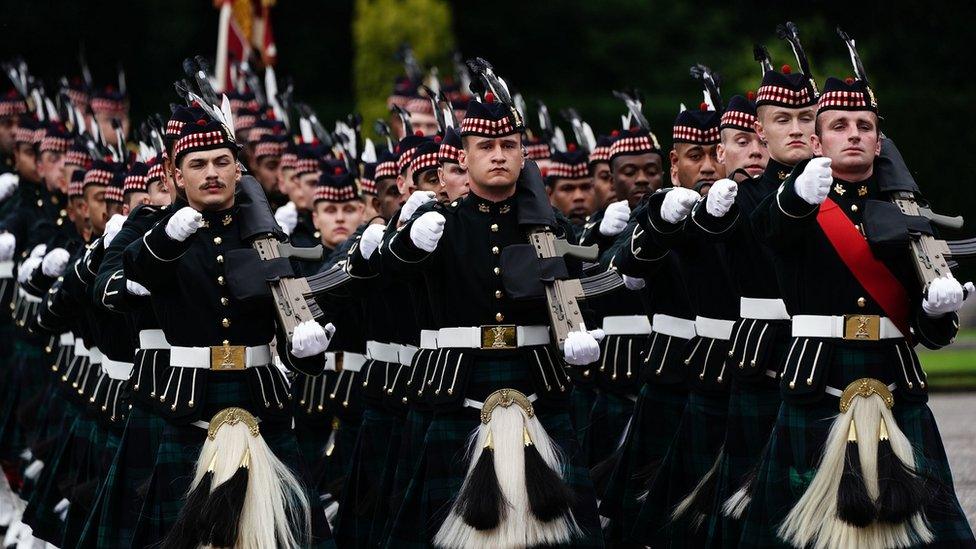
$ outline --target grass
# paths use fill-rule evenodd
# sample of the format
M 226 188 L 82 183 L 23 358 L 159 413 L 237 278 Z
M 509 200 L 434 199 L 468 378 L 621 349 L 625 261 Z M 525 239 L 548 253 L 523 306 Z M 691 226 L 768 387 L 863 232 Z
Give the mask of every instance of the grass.
M 976 329 L 970 328 L 961 331 L 957 337 L 955 343 L 944 349 L 937 351 L 931 351 L 919 346 L 917 349 L 920 360 L 928 376 L 930 388 L 934 390 L 969 390 L 976 389 Z

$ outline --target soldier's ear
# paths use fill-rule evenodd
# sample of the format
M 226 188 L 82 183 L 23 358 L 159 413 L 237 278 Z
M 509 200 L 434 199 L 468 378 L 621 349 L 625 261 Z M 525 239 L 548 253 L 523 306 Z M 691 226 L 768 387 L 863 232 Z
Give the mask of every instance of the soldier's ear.
M 716 149 L 716 151 L 718 162 L 724 165 L 726 161 L 725 156 L 726 151 L 723 143 L 718 143 Z
M 811 144 L 812 149 L 815 156 L 823 156 L 823 150 L 822 143 L 818 135 L 812 134 L 810 138 Z
M 468 168 L 466 161 L 466 152 L 464 149 L 460 149 L 458 158 L 459 164 L 463 169 L 467 170 Z
M 766 140 L 764 133 L 764 128 L 761 122 L 757 119 L 755 123 L 755 130 L 761 141 L 765 144 Z

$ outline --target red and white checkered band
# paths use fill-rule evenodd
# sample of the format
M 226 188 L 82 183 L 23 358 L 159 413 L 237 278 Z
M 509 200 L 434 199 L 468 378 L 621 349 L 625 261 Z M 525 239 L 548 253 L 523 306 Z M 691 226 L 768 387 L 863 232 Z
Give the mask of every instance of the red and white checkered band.
M 415 147 L 400 154 L 396 161 L 397 167 L 397 172 L 399 173 L 405 170 L 410 164 L 416 151 L 416 147 Z
M 547 168 L 546 177 L 552 177 L 566 179 L 582 179 L 590 177 L 588 166 L 586 163 L 568 164 L 555 161 L 550 161 Z
M 389 111 L 394 105 L 399 106 L 410 113 L 419 113 L 433 115 L 433 107 L 430 101 L 425 98 L 396 95 L 390 95 L 386 104 Z
M 294 153 L 287 153 L 283 152 L 281 156 L 280 167 L 282 169 L 295 169 L 295 165 L 297 161 L 297 155 Z
M 720 128 L 728 126 L 733 126 L 741 128 L 745 128 L 751 131 L 755 131 L 754 128 L 757 117 L 754 115 L 740 111 L 729 110 L 723 113 L 720 122 Z
M 267 141 L 263 142 L 259 142 L 255 147 L 254 157 L 257 158 L 264 156 L 281 156 L 281 155 L 285 148 L 285 143 L 277 142 L 270 142 Z
M 253 143 L 257 143 L 262 135 L 270 135 L 274 132 L 271 128 L 263 127 L 254 127 L 248 135 L 248 140 Z
M 68 197 L 78 197 L 82 196 L 83 192 L 83 181 L 70 181 L 68 187 L 67 193 Z
M 113 174 L 109 171 L 101 169 L 93 169 L 86 172 L 83 181 L 83 186 L 87 186 L 92 184 L 101 185 L 108 185 L 111 181 Z
M 526 146 L 527 153 L 527 158 L 534 160 L 542 160 L 550 158 L 551 154 L 551 150 L 548 144 L 542 143 Z
M 304 158 L 302 159 L 296 159 L 295 166 L 296 175 L 301 175 L 316 172 L 320 172 L 320 163 L 318 159 L 313 159 Z
M 174 147 L 174 157 L 178 157 L 185 151 L 197 148 L 208 147 L 225 144 L 229 147 L 232 146 L 221 130 L 214 130 L 212 131 L 191 133 L 180 138 L 176 143 Z
M 414 173 L 421 170 L 439 166 L 439 153 L 429 153 L 416 156 L 411 161 L 411 168 Z
M 15 142 L 20 143 L 26 143 L 33 144 L 36 140 L 34 139 L 36 130 L 28 128 L 21 127 L 17 127 L 14 133 Z
M 688 126 L 674 126 L 673 131 L 673 142 L 687 142 L 705 145 L 714 144 L 720 142 L 720 132 L 718 127 L 714 127 L 704 130 Z
M 34 144 L 40 144 L 45 137 L 47 132 L 44 128 L 38 128 L 33 131 L 33 135 L 31 141 Z
M 123 189 L 115 186 L 109 186 L 105 188 L 104 199 L 107 201 L 111 201 L 121 203 L 124 201 L 124 196 Z
M 79 166 L 87 169 L 91 164 L 91 159 L 89 155 L 82 151 L 72 149 L 67 152 L 65 160 L 65 165 L 70 165 Z
M 257 120 L 257 117 L 252 115 L 242 115 L 240 116 L 234 116 L 234 126 L 237 131 L 249 129 L 253 128 Z
M 26 103 L 20 99 L 16 101 L 0 101 L 0 117 L 15 116 L 26 112 L 27 110 Z
M 150 183 L 162 179 L 164 172 L 163 162 L 159 162 L 149 167 L 148 172 L 146 177 L 147 183 Z
M 641 135 L 632 137 L 625 137 L 618 139 L 611 144 L 610 148 L 609 157 L 625 154 L 648 152 L 655 150 L 653 142 L 648 136 Z
M 351 185 L 345 185 L 339 188 L 323 185 L 321 185 L 316 188 L 314 196 L 314 202 L 325 201 L 339 202 L 352 200 L 357 198 L 356 188 Z
M 459 159 L 460 149 L 449 144 L 445 143 L 441 143 L 437 154 L 439 162 L 444 162 L 459 163 Z
M 46 136 L 41 139 L 39 148 L 39 152 L 43 152 L 66 153 L 69 149 L 71 143 L 69 139 L 61 137 Z
M 478 118 L 466 117 L 462 122 L 460 131 L 460 135 L 463 136 L 471 134 L 488 137 L 500 137 L 516 133 L 516 130 L 510 121 L 509 117 L 499 120 L 493 120 Z
M 125 113 L 128 109 L 126 102 L 112 99 L 100 98 L 95 98 L 91 100 L 91 108 L 94 113 Z
M 185 126 L 185 122 L 173 119 L 167 121 L 165 130 L 165 134 L 178 137 L 181 132 L 183 127 Z
M 360 187 L 363 193 L 372 195 L 376 195 L 377 193 L 375 181 L 371 179 L 361 178 L 359 181 Z
M 808 89 L 795 90 L 779 86 L 772 86 L 768 85 L 759 87 L 756 101 L 760 104 L 767 102 L 776 103 L 788 106 L 799 106 L 811 104 L 810 94 Z
M 124 192 L 146 192 L 147 188 L 148 176 L 136 175 L 130 175 L 125 177 L 123 182 L 124 186 L 123 188 Z
M 81 109 L 87 106 L 90 100 L 90 96 L 86 93 L 79 90 L 68 89 L 67 92 L 68 97 L 74 107 Z
M 872 108 L 867 99 L 867 94 L 861 91 L 852 91 L 838 90 L 823 93 L 820 97 L 818 103 L 818 110 L 835 107 L 856 109 L 861 108 L 868 110 Z
M 399 172 L 396 161 L 389 161 L 379 163 L 375 169 L 374 180 L 377 180 L 385 178 L 396 177 Z
M 609 162 L 611 148 L 608 146 L 604 146 L 600 147 L 595 147 L 591 153 L 589 159 L 589 163 Z

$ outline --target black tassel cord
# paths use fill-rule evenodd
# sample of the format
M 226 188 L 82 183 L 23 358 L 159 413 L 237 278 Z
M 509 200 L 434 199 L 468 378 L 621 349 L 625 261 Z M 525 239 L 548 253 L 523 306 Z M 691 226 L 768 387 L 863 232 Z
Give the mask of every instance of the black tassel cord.
M 214 547 L 234 547 L 239 536 L 241 516 L 248 485 L 248 475 L 247 454 L 245 454 L 244 462 L 227 481 L 216 487 L 205 505 L 201 515 L 201 524 L 206 533 L 204 537 L 205 542 Z
M 558 473 L 546 464 L 538 450 L 530 438 L 527 429 L 524 434 L 525 446 L 525 465 L 526 487 L 531 512 L 542 522 L 549 522 L 562 516 L 570 510 L 575 500 L 575 494 L 565 483 Z
M 845 451 L 844 466 L 837 496 L 837 513 L 839 518 L 850 525 L 857 527 L 866 527 L 874 521 L 876 514 L 874 503 L 869 496 L 865 486 L 858 453 L 857 435 L 855 425 L 852 418 Z
M 457 500 L 457 512 L 467 524 L 478 530 L 492 530 L 498 526 L 506 513 L 507 503 L 499 485 L 495 470 L 493 449 L 490 430 L 484 447 Z
M 202 537 L 199 528 L 199 521 L 203 507 L 209 496 L 214 474 L 212 468 L 205 473 L 198 484 L 189 494 L 176 522 L 172 527 L 161 545 L 161 549 L 193 549 L 199 546 Z
M 880 492 L 877 504 L 879 521 L 892 524 L 903 523 L 922 511 L 931 499 L 931 492 L 926 478 L 910 468 L 893 452 L 887 428 L 882 418 L 878 454 L 879 488 Z

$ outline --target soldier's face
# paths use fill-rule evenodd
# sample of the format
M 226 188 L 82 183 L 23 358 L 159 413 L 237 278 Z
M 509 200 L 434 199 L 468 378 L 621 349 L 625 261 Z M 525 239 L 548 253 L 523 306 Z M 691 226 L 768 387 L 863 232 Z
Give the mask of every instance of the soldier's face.
M 611 168 L 616 200 L 627 200 L 631 208 L 637 205 L 642 197 L 662 187 L 663 181 L 662 157 L 655 153 L 645 153 L 637 155 L 625 155 L 614 158 L 611 164 Z
M 436 118 L 433 114 L 430 114 L 418 112 L 411 112 L 410 117 L 411 124 L 414 132 L 420 131 L 425 136 L 435 136 L 438 132 L 438 126 Z
M 107 207 L 105 199 L 105 186 L 99 185 L 88 185 L 83 192 L 83 197 L 82 206 L 80 211 L 83 217 L 90 221 L 90 226 L 94 235 L 99 236 L 103 234 L 105 225 L 107 221 Z
M 270 193 L 277 188 L 277 174 L 280 157 L 268 155 L 258 158 L 254 165 L 254 176 L 260 183 L 266 194 Z
M 155 206 L 163 206 L 171 204 L 173 195 L 165 182 L 161 179 L 148 184 L 148 203 Z
M 279 169 L 277 173 L 277 177 L 278 191 L 290 198 L 291 194 L 291 187 L 293 184 L 292 175 L 294 172 L 294 168 L 281 168 L 279 164 Z
M 95 120 L 98 125 L 99 131 L 104 138 L 105 143 L 113 146 L 117 145 L 117 136 L 112 124 L 112 120 L 118 120 L 120 124 L 123 136 L 128 135 L 129 125 L 129 118 L 127 113 L 119 113 L 115 112 L 111 113 L 103 112 L 95 114 Z
M 145 192 L 135 192 L 131 191 L 125 195 L 125 203 L 123 212 L 123 215 L 127 215 L 134 209 L 140 205 L 149 204 L 149 195 Z
M 439 198 L 443 202 L 450 202 L 463 197 L 469 193 L 469 176 L 467 170 L 463 169 L 459 164 L 451 162 L 442 164 L 438 171 L 440 182 Z
M 435 194 L 439 193 L 441 187 L 437 168 L 431 168 L 417 175 L 416 180 L 416 186 L 417 190 L 424 191 L 434 192 Z
M 41 153 L 38 168 L 38 173 L 45 182 L 49 190 L 59 189 L 63 191 L 67 190 L 67 181 L 65 177 L 64 163 L 65 155 L 56 152 L 46 151 Z
M 591 179 L 556 179 L 552 185 L 547 186 L 547 191 L 551 204 L 561 212 L 575 224 L 582 224 L 587 216 L 593 213 L 595 197 L 594 187 Z
M 521 135 L 516 134 L 499 138 L 492 138 L 469 136 L 463 139 L 464 147 L 459 156 L 459 165 L 468 171 L 471 189 L 476 191 L 480 188 L 494 188 L 509 187 L 514 185 L 524 165 L 524 159 L 522 146 Z
M 311 172 L 307 173 L 303 173 L 294 178 L 295 184 L 292 194 L 290 198 L 299 210 L 309 211 L 311 208 L 312 197 L 314 197 L 314 191 L 320 176 L 320 172 Z
M 6 116 L 8 117 L 0 117 L 0 153 L 9 154 L 13 151 L 15 143 L 15 133 L 17 126 L 17 122 L 15 117 Z
M 719 161 L 725 165 L 727 173 L 731 173 L 739 169 L 744 169 L 752 178 L 762 174 L 765 169 L 769 156 L 767 148 L 756 133 L 743 131 L 732 128 L 726 128 L 721 131 L 721 141 L 717 150 Z
M 83 197 L 72 197 L 68 203 L 68 210 L 69 218 L 75 226 L 77 232 L 81 235 L 87 236 L 87 232 L 91 228 L 87 216 L 87 209 L 85 205 L 85 201 Z
M 242 175 L 237 162 L 229 149 L 222 148 L 209 151 L 199 151 L 187 153 L 176 170 L 176 184 L 178 188 L 184 190 L 190 206 L 199 211 L 218 211 L 230 208 L 233 204 L 236 185 Z
M 699 181 L 713 182 L 725 176 L 726 172 L 725 167 L 717 159 L 717 145 L 704 146 L 687 143 L 676 143 L 671 152 L 671 176 L 672 182 L 686 188 L 693 188 Z
M 873 161 L 880 153 L 880 144 L 877 115 L 869 111 L 851 111 L 829 110 L 819 115 L 817 121 L 817 133 L 812 136 L 812 147 L 816 155 L 828 157 L 832 160 L 831 166 L 835 175 L 847 180 L 852 176 L 865 177 L 873 172 Z
M 14 167 L 21 179 L 36 183 L 40 181 L 36 159 L 36 150 L 32 145 L 24 143 L 17 143 L 14 149 Z
M 616 195 L 613 183 L 613 177 L 611 172 L 609 163 L 605 162 L 598 162 L 593 165 L 591 172 L 593 175 L 593 181 L 595 197 L 595 205 L 598 207 L 604 207 L 615 200 Z M 661 169 L 658 169 L 659 174 Z
M 407 198 L 416 190 L 416 185 L 413 180 L 413 171 L 409 166 L 396 178 L 396 185 L 401 195 Z
M 346 240 L 362 222 L 364 217 L 364 209 L 361 200 L 353 200 L 344 202 L 316 201 L 313 213 L 313 223 L 320 234 L 323 245 L 333 249 Z
M 756 126 L 757 133 L 767 146 L 770 157 L 784 164 L 792 166 L 813 155 L 810 138 L 814 132 L 815 120 L 815 109 L 811 107 L 800 109 L 793 109 L 769 105 L 764 105 L 757 108 L 758 119 Z
M 405 203 L 406 197 L 400 193 L 395 178 L 389 177 L 376 180 L 377 199 L 379 215 L 388 220 L 392 218 L 400 207 Z

